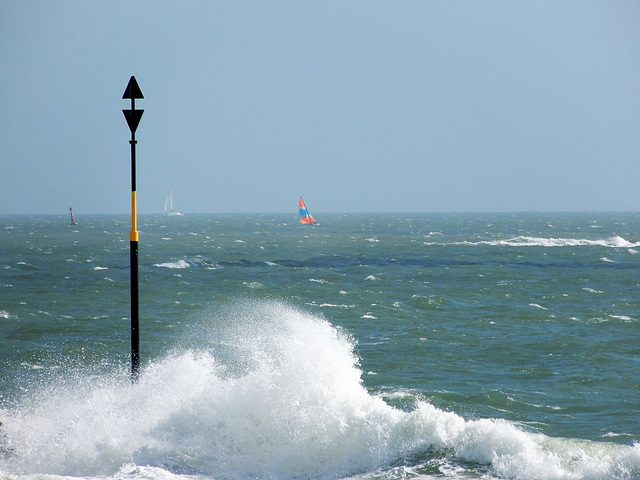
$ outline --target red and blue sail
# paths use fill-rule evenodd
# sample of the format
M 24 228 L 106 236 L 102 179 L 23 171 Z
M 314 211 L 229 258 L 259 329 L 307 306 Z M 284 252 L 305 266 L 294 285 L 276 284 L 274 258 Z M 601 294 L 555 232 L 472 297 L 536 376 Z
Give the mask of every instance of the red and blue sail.
M 305 205 L 303 200 L 301 196 L 299 199 L 299 209 L 300 219 L 302 224 L 312 224 L 316 222 L 316 221 L 313 217 L 309 212 L 309 211 Z

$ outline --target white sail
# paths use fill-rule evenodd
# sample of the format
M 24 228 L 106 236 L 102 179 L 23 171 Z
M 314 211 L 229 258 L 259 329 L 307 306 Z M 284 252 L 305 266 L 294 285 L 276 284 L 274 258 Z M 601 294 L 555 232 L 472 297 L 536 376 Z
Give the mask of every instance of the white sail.
M 168 194 L 165 200 L 164 212 L 166 215 L 170 215 L 174 216 L 179 215 L 183 215 L 183 213 L 178 211 L 179 212 L 173 211 L 173 187 Z

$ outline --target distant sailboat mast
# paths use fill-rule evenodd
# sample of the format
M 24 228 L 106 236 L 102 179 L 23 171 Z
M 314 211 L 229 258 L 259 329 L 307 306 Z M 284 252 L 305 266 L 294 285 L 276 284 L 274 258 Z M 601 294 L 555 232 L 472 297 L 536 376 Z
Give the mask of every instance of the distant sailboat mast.
M 299 200 L 299 208 L 300 220 L 302 224 L 312 224 L 316 223 L 316 221 L 312 215 L 310 213 L 303 201 L 302 197 L 300 197 Z
M 183 215 L 183 213 L 181 212 L 174 212 L 173 209 L 173 188 L 172 188 L 167 196 L 165 200 L 164 212 L 166 215 L 170 215 L 174 216 L 179 215 Z
M 77 223 L 74 217 L 73 212 L 71 207 L 69 207 L 70 213 L 70 225 L 77 225 Z

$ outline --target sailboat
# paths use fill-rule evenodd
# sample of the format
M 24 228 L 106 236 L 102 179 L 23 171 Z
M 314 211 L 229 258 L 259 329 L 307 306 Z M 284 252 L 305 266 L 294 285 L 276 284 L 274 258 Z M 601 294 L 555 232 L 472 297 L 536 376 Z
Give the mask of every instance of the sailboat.
M 69 207 L 70 213 L 70 225 L 77 225 L 77 223 L 74 217 L 73 212 L 71 207 Z
M 166 215 L 175 216 L 179 216 L 183 215 L 183 213 L 178 211 L 173 211 L 173 187 L 168 194 L 165 200 L 164 212 Z
M 300 220 L 302 224 L 312 224 L 316 223 L 316 221 L 309 211 L 305 205 L 303 200 L 301 196 L 299 199 L 299 208 Z

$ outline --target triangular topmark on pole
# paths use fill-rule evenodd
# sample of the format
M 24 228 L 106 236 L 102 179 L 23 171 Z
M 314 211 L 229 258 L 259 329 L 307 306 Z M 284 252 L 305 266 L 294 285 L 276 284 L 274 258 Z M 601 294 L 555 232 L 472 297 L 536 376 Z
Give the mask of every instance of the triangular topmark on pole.
M 125 99 L 140 99 L 144 98 L 140 88 L 134 76 L 131 76 L 130 80 L 126 88 L 122 98 Z
M 144 111 L 144 110 L 135 110 L 135 98 L 142 99 L 144 98 L 140 88 L 134 76 L 131 76 L 130 80 L 126 88 L 122 98 L 125 99 L 131 99 L 131 109 L 122 111 L 124 115 L 131 132 L 135 133 Z
M 131 132 L 135 133 L 141 118 L 143 114 L 144 110 L 123 110 L 123 113 L 127 122 Z

